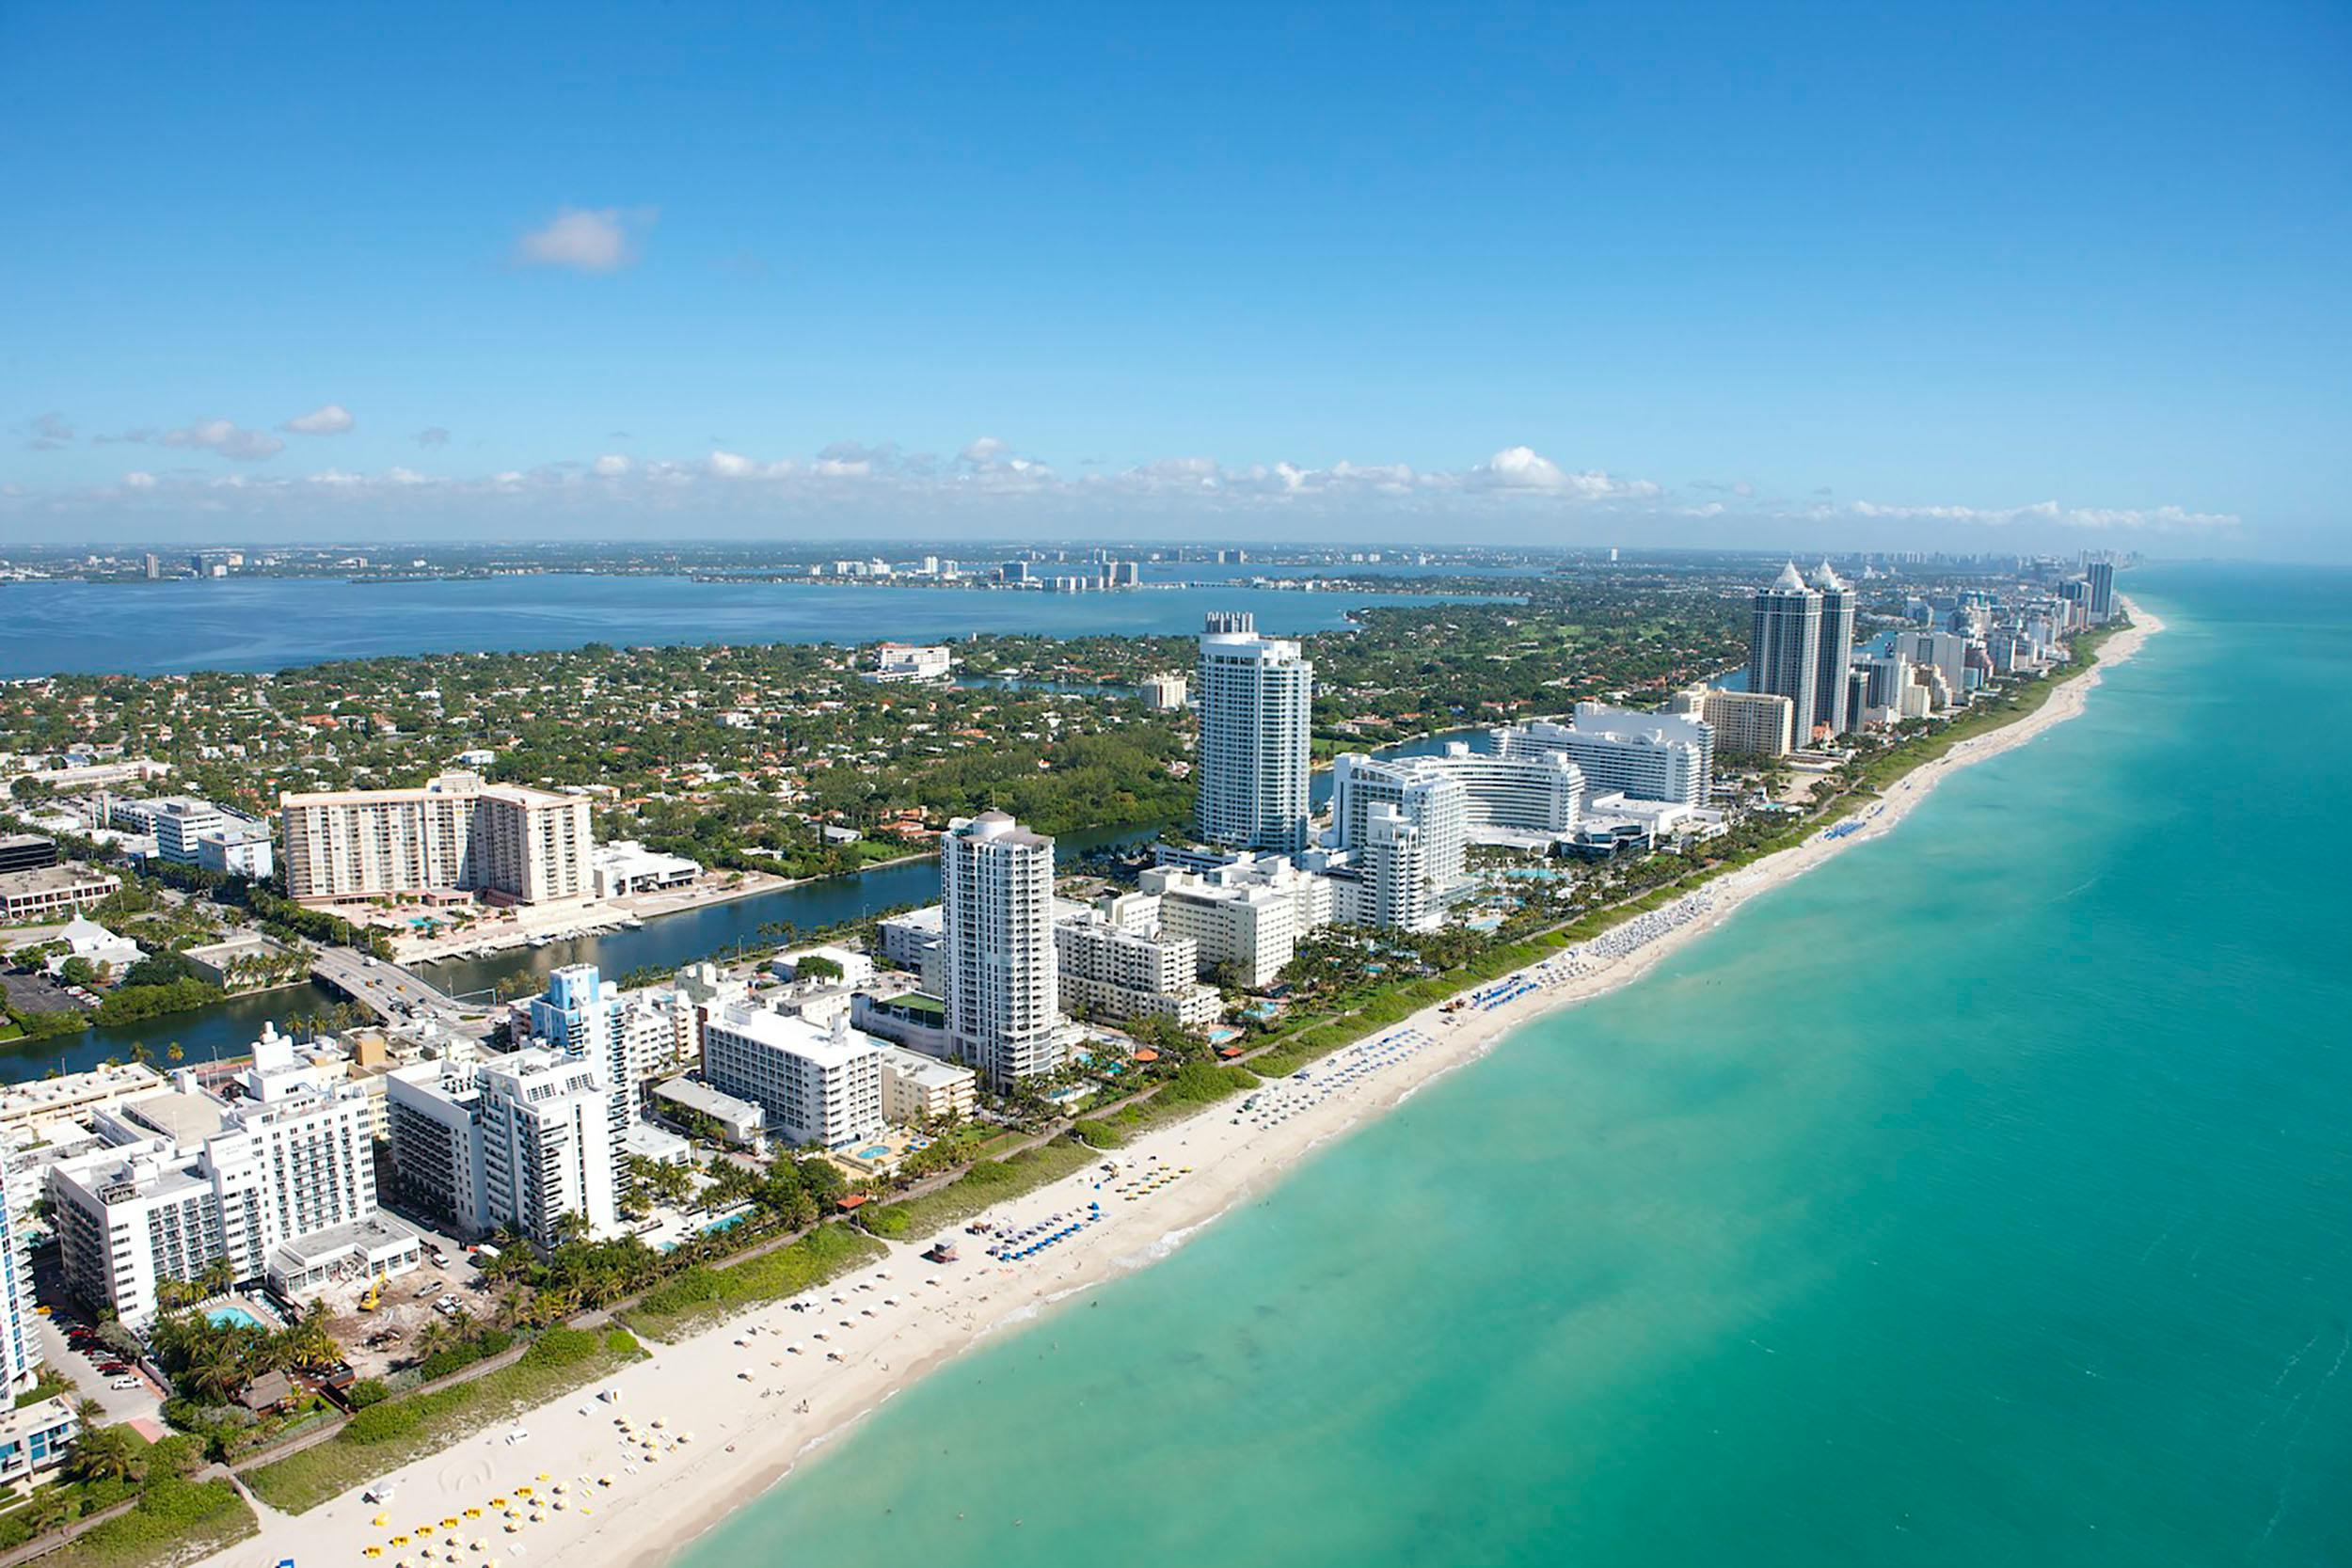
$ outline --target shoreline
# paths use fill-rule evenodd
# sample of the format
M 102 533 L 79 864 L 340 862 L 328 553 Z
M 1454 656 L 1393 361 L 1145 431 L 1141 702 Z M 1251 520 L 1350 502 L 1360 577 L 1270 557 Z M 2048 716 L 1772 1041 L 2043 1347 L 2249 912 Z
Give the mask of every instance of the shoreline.
M 2063 681 L 2032 715 L 1959 743 L 1897 780 L 1837 837 L 1810 836 L 1479 990 L 1489 995 L 1527 981 L 1526 989 L 1496 1005 L 1446 1013 L 1438 1004 L 1316 1061 L 1308 1079 L 1266 1080 L 1254 1115 L 1230 1101 L 1147 1133 L 1105 1157 L 1122 1167 L 1115 1178 L 1099 1164 L 991 1210 L 985 1218 L 1022 1226 L 1103 1205 L 1103 1218 L 1033 1259 L 1004 1263 L 978 1251 L 986 1238 L 959 1234 L 965 1259 L 935 1266 L 918 1257 L 930 1235 L 890 1244 L 888 1257 L 794 1300 L 766 1304 L 656 1350 L 650 1359 L 530 1412 L 528 1438 L 513 1444 L 502 1422 L 384 1477 L 397 1488 L 386 1528 L 370 1523 L 381 1511 L 354 1491 L 294 1517 L 260 1507 L 261 1531 L 211 1560 L 274 1561 L 306 1552 L 361 1568 L 367 1545 L 385 1545 L 380 1564 L 394 1563 L 391 1531 L 476 1507 L 545 1475 L 572 1485 L 571 1502 L 512 1528 L 483 1518 L 487 1555 L 653 1568 L 667 1563 L 901 1390 L 993 1335 L 1025 1326 L 1063 1301 L 1152 1263 L 1280 1179 L 1312 1152 L 1488 1052 L 1532 1020 L 1629 985 L 1756 896 L 1895 827 L 1949 774 L 2023 745 L 2083 712 L 2106 666 L 2133 658 L 2165 623 L 2126 597 L 2133 625 L 2108 641 L 2093 667 Z M 620 1417 L 657 1447 L 619 1440 Z M 458 1557 L 462 1568 L 485 1568 L 481 1551 Z

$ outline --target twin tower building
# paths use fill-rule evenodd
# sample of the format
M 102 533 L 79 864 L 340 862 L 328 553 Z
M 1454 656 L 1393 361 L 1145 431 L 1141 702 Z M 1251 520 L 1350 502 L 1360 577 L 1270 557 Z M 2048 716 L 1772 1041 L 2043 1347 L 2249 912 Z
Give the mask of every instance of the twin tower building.
M 1755 595 L 1748 672 L 1748 689 L 1788 697 L 1793 705 L 1792 740 L 1799 747 L 1809 745 L 1819 729 L 1837 736 L 1854 729 L 1859 715 L 1851 711 L 1848 675 L 1856 621 L 1857 594 L 1823 562 L 1807 581 L 1790 562 L 1774 582 Z

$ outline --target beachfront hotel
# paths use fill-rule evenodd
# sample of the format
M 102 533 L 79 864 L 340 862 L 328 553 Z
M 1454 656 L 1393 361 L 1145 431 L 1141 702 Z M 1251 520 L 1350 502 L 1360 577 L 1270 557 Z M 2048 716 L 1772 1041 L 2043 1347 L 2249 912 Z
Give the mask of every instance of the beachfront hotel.
M 1197 870 L 1176 865 L 1152 866 L 1141 874 L 1139 889 L 1159 898 L 1159 929 L 1195 942 L 1200 974 L 1206 977 L 1225 971 L 1241 987 L 1254 989 L 1270 985 L 1292 959 L 1296 942 L 1333 921 L 1335 890 L 1330 879 L 1302 870 L 1282 856 L 1266 853 Z
M 591 810 L 585 799 L 518 786 L 490 784 L 474 773 L 451 771 L 415 788 L 286 794 L 281 799 L 286 879 L 293 897 L 305 904 L 325 905 L 393 894 L 478 893 L 501 903 L 537 904 L 586 898 L 593 894 Z
M 803 1015 L 738 1002 L 711 1013 L 703 1031 L 703 1078 L 713 1089 L 762 1107 L 767 1132 L 787 1146 L 840 1148 L 879 1135 L 885 1124 L 883 1044 L 850 1027 L 847 1008 L 835 1010 L 824 1023 Z
M 1704 720 L 1688 715 L 1634 711 L 1589 702 L 1578 704 L 1568 724 L 1539 721 L 1493 731 L 1494 749 L 1504 757 L 1531 757 L 1557 752 L 1575 763 L 1581 773 L 1587 805 L 1595 796 L 1618 792 L 1633 799 L 1702 806 L 1709 800 L 1714 745 L 1713 730 Z
M 386 1078 L 392 1164 L 404 1196 L 475 1237 L 509 1226 L 539 1248 L 558 1244 L 566 1215 L 579 1215 L 594 1238 L 610 1234 L 618 1227 L 615 1138 L 604 1080 L 596 1065 L 558 1051 L 532 1046 L 483 1063 L 452 1057 L 395 1070 Z
M 1309 844 L 1312 667 L 1296 641 L 1258 637 L 1249 612 L 1212 612 L 1200 642 L 1195 702 L 1200 717 L 1200 738 L 1195 768 L 1197 832 L 1201 841 L 1228 848 L 1295 852 Z
M 1054 937 L 1054 841 L 1022 827 L 1007 813 L 993 810 L 972 819 L 957 819 L 940 842 L 943 898 L 942 973 L 949 1045 L 954 1056 L 977 1069 L 992 1087 L 1001 1092 L 1020 1080 L 1056 1070 L 1063 1062 Z
M 1715 748 L 1722 755 L 1774 758 L 1789 754 L 1795 744 L 1794 705 L 1790 699 L 1778 693 L 1733 690 L 1700 686 L 1679 693 L 1669 703 L 1666 712 L 1701 718 L 1713 732 Z
M 1813 573 L 1810 585 L 1820 598 L 1820 632 L 1815 658 L 1813 726 L 1825 727 L 1831 736 L 1848 734 L 1855 727 L 1855 716 L 1850 711 L 1848 673 L 1854 640 L 1858 601 L 1856 591 L 1823 560 Z M 1810 727 L 1795 733 L 1795 743 L 1810 746 L 1813 736 Z
M 1111 1022 L 1145 1016 L 1167 1016 L 1187 1029 L 1202 1029 L 1216 1022 L 1221 1006 L 1217 990 L 1198 981 L 1199 945 L 1192 938 L 1159 929 L 1159 899 L 1148 895 L 1126 895 L 1057 924 L 1054 931 L 1061 1005 Z
M 48 1172 L 65 1281 L 82 1298 L 141 1328 L 157 1315 L 164 1282 L 197 1278 L 215 1260 L 228 1260 L 239 1279 L 263 1278 L 289 1295 L 340 1274 L 397 1274 L 418 1265 L 421 1243 L 414 1231 L 377 1210 L 373 1152 L 373 1111 L 363 1088 L 338 1082 L 298 1055 L 292 1041 L 266 1029 L 236 1083 L 242 1097 L 233 1101 L 199 1088 L 192 1072 L 175 1072 L 171 1087 L 95 1111 L 91 1125 L 107 1147 L 58 1160 Z

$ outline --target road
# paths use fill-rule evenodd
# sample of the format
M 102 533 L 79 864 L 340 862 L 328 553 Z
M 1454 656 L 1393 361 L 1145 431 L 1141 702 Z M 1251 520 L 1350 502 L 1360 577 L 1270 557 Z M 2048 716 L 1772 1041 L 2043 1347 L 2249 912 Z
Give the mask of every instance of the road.
M 392 963 L 373 959 L 345 947 L 321 947 L 313 958 L 312 974 L 318 979 L 385 1020 L 396 1016 L 395 1009 L 419 1011 L 439 1015 L 446 1022 L 456 1022 L 463 1010 L 455 1000 L 415 974 Z

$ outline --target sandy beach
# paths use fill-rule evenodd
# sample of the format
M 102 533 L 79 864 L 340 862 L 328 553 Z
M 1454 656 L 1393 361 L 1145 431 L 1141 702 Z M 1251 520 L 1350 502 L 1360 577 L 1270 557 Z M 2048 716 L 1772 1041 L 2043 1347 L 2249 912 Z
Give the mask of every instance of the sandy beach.
M 1628 983 L 1757 895 L 1893 828 L 1948 774 L 2029 741 L 2082 711 L 2105 667 L 2130 659 L 2163 623 L 2127 599 L 2134 625 L 2106 641 L 2098 666 L 2065 682 L 2030 719 L 1963 743 L 1898 782 L 1836 839 L 1819 834 L 1478 992 L 1471 1005 L 1451 1015 L 1434 1007 L 1317 1063 L 1307 1077 L 1267 1084 L 1248 1108 L 1223 1104 L 1118 1150 L 1116 1172 L 1099 1164 L 991 1212 L 999 1228 L 1062 1238 L 1011 1261 L 985 1256 L 981 1237 L 960 1235 L 961 1260 L 939 1266 L 921 1259 L 926 1235 L 813 1295 L 758 1308 L 656 1353 L 649 1361 L 392 1473 L 389 1507 L 348 1495 L 296 1517 L 257 1506 L 262 1529 L 213 1560 L 342 1568 L 564 1562 L 566 1568 L 660 1562 L 787 1472 L 799 1458 L 932 1369 L 997 1331 L 1024 1324 L 1071 1295 L 1152 1262 L 1229 1210 L 1275 1183 L 1307 1153 L 1484 1053 L 1528 1020 Z

